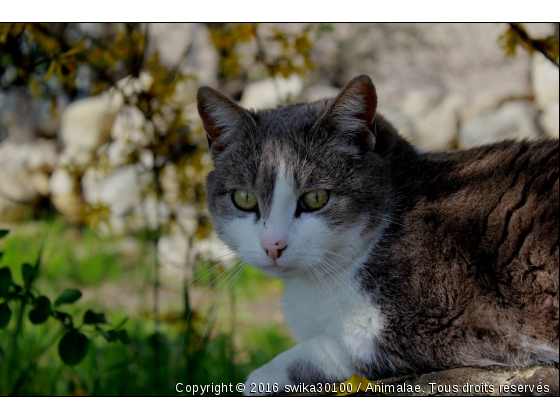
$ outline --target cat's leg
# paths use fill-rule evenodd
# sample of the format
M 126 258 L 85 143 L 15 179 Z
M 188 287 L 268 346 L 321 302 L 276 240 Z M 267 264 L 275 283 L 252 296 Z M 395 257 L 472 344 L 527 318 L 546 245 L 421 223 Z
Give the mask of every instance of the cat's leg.
M 270 362 L 250 374 L 245 384 L 244 394 L 250 396 L 271 393 L 276 388 L 278 393 L 284 391 L 285 385 L 293 384 L 302 382 L 307 383 L 316 383 L 320 381 L 342 381 L 347 379 L 353 374 L 348 353 L 334 340 L 330 337 L 321 335 L 302 342 L 291 349 L 279 355 Z

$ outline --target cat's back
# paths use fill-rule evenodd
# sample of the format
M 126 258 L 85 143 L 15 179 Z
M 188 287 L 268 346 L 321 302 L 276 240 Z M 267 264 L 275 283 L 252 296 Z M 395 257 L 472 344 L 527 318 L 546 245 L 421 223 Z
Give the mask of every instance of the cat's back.
M 433 336 L 434 342 L 418 340 L 417 347 L 449 344 L 478 342 L 492 350 L 470 361 L 475 364 L 484 358 L 511 364 L 515 353 L 500 350 L 506 345 L 502 337 L 511 337 L 508 346 L 518 346 L 521 339 L 554 347 L 558 346 L 559 208 L 559 140 L 540 141 L 506 142 L 459 152 L 420 155 L 403 180 L 401 215 L 389 234 L 383 255 L 378 254 L 370 266 L 372 272 L 383 273 L 386 280 L 380 290 L 383 297 L 398 296 L 397 311 L 388 312 L 393 330 L 410 337 L 415 330 Z M 410 319 L 422 319 L 417 324 Z M 532 357 L 527 349 L 526 357 Z M 405 278 L 406 282 L 395 280 Z
M 421 218 L 424 225 L 449 238 L 463 251 L 466 258 L 493 265 L 497 274 L 520 269 L 521 260 L 533 267 L 558 268 L 559 204 L 559 140 L 544 140 L 540 141 L 507 141 L 493 145 L 453 153 L 425 155 L 423 165 L 424 169 L 415 188 L 414 210 L 409 214 L 413 218 Z

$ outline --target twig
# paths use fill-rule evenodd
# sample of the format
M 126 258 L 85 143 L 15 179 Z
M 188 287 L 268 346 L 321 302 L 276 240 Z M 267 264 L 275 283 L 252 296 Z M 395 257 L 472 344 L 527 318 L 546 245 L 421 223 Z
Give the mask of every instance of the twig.
M 545 46 L 543 42 L 539 40 L 535 40 L 530 37 L 520 24 L 516 23 L 509 23 L 510 28 L 515 31 L 522 41 L 526 45 L 531 49 L 538 51 L 543 54 L 546 58 L 558 67 L 559 67 L 559 63 L 555 59 L 555 58 Z

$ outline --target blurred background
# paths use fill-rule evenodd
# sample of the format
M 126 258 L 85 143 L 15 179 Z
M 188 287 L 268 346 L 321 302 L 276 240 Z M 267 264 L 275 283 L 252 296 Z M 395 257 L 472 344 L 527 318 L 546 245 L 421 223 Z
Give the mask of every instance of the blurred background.
M 205 204 L 204 178 L 211 168 L 206 139 L 196 109 L 195 97 L 198 86 L 210 85 L 249 108 L 261 108 L 331 97 L 354 76 L 364 73 L 372 77 L 378 92 L 380 109 L 416 147 L 429 151 L 458 150 L 511 137 L 558 137 L 559 126 L 558 24 L 135 24 L 2 24 L 0 31 L 0 395 L 176 395 L 175 384 L 242 383 L 249 372 L 293 345 L 280 309 L 281 282 L 250 268 L 241 272 L 233 255 L 215 237 Z

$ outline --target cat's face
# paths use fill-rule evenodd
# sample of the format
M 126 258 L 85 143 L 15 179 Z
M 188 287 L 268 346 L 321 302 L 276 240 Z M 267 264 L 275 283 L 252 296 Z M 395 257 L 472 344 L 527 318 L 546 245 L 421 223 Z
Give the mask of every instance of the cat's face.
M 374 151 L 375 139 L 371 130 L 376 104 L 375 92 L 368 77 L 360 77 L 348 84 L 336 99 L 272 110 L 248 112 L 209 88 L 200 88 L 198 99 L 199 109 L 209 140 L 215 168 L 208 176 L 208 202 L 214 226 L 220 238 L 246 262 L 270 275 L 282 278 L 305 275 L 311 270 L 343 267 L 362 254 L 378 233 L 388 201 L 388 181 L 383 160 Z

